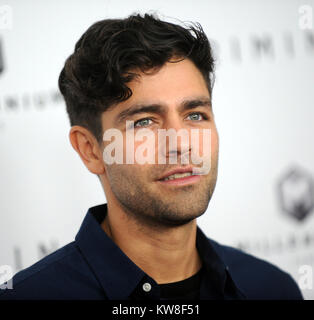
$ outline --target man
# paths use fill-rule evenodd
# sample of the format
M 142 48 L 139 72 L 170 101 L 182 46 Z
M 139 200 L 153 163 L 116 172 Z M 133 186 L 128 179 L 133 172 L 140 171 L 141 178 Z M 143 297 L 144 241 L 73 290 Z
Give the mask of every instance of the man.
M 136 300 L 185 299 L 303 299 L 300 291 L 291 276 L 269 263 L 230 247 L 224 246 L 206 237 L 196 223 L 196 218 L 202 215 L 206 210 L 216 184 L 218 160 L 218 136 L 211 103 L 214 74 L 214 61 L 208 39 L 199 25 L 181 26 L 165 22 L 147 15 L 132 15 L 126 19 L 104 20 L 96 23 L 87 30 L 76 44 L 74 53 L 68 58 L 59 78 L 59 86 L 65 100 L 71 124 L 70 137 L 71 144 L 89 171 L 98 176 L 106 196 L 107 204 L 90 208 L 74 241 L 17 274 L 13 279 L 13 289 L 1 292 L 1 299 L 132 299 Z M 163 130 L 178 134 L 177 145 L 172 145 L 169 137 L 161 143 Z M 112 132 L 117 134 L 115 144 L 110 138 Z M 192 138 L 192 132 L 199 132 L 198 139 Z M 187 132 L 188 140 L 183 137 L 179 132 Z M 143 150 L 144 141 L 149 142 Z

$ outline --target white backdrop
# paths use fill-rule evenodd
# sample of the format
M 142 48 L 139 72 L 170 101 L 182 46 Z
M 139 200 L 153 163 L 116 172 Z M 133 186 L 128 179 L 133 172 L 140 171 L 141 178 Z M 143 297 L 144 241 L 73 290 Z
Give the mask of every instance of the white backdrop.
M 11 265 L 14 273 L 32 264 L 45 255 L 73 240 L 89 207 L 105 202 L 104 194 L 97 178 L 88 172 L 70 145 L 68 138 L 69 126 L 64 104 L 58 95 L 57 80 L 65 59 L 71 54 L 78 38 L 93 23 L 103 18 L 124 17 L 133 12 L 158 12 L 164 17 L 200 22 L 214 45 L 218 61 L 213 99 L 214 110 L 220 138 L 219 174 L 215 193 L 206 213 L 197 221 L 208 236 L 222 243 L 232 245 L 272 262 L 291 274 L 297 282 L 302 283 L 300 267 L 304 265 L 314 266 L 314 198 L 312 186 L 314 182 L 314 29 L 304 30 L 299 25 L 304 15 L 299 11 L 302 4 L 313 9 L 314 1 L 269 1 L 182 1 L 120 1 L 84 1 L 0 0 L 0 215 L 1 221 L 0 244 L 0 265 Z M 308 288 L 303 289 L 304 298 L 314 299 L 313 279 L 308 278 Z

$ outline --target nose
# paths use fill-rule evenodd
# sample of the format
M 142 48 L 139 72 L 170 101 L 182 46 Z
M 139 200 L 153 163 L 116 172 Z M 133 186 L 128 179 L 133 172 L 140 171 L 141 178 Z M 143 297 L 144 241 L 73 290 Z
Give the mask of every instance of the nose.
M 163 143 L 161 147 L 165 149 L 162 152 L 166 158 L 168 158 L 170 163 L 178 163 L 181 159 L 181 163 L 188 163 L 190 155 L 191 150 L 190 141 L 190 132 L 184 124 L 184 120 L 180 118 L 178 114 L 169 114 L 169 115 L 164 123 L 163 129 L 166 136 L 166 143 Z

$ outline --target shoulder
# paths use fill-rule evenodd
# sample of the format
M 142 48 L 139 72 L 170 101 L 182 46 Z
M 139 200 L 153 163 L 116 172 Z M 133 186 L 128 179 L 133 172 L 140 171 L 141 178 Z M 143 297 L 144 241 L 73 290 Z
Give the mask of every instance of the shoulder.
M 97 287 L 98 285 L 89 268 L 80 254 L 75 242 L 71 242 L 63 247 L 48 255 L 31 266 L 16 273 L 12 279 L 11 285 L 12 289 L 8 288 L 0 291 L 0 300 L 49 299 L 71 299 L 79 298 L 82 291 L 82 283 L 87 283 L 91 287 Z
M 289 299 L 298 300 L 303 298 L 299 288 L 294 279 L 286 272 L 271 263 L 235 248 L 230 246 L 223 245 L 211 239 L 208 239 L 217 253 L 228 267 L 231 276 L 235 283 L 248 299 Z

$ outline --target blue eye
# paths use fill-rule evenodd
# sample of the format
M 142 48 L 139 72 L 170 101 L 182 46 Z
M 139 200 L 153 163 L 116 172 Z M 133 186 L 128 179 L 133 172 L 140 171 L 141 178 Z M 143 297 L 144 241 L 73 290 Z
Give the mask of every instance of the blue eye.
M 194 121 L 198 121 L 203 120 L 203 116 L 199 113 L 193 113 L 191 114 L 187 117 L 191 117 L 189 118 Z
M 153 121 L 149 118 L 144 118 L 146 119 L 141 119 L 137 121 L 134 123 L 134 127 L 143 127 L 147 126 L 151 124 L 150 121 Z

